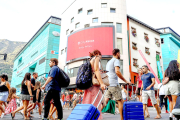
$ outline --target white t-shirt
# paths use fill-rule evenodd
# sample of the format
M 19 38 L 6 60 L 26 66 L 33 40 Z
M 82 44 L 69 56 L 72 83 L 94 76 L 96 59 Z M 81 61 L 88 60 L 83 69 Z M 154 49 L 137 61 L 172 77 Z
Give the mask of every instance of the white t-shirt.
M 125 99 L 127 98 L 126 94 L 124 90 L 120 91 L 122 92 L 122 96 L 124 100 Z
M 165 95 L 164 88 L 163 84 L 161 82 L 159 85 L 158 83 L 159 95 Z

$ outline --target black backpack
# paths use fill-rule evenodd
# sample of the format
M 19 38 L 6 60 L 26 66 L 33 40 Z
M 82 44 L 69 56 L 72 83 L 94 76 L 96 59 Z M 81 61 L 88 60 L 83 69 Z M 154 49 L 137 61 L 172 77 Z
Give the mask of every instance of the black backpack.
M 70 82 L 70 78 L 69 77 L 63 70 L 59 68 L 59 74 L 60 72 L 59 76 L 60 80 L 58 82 L 59 86 L 62 87 L 68 87 Z
M 90 61 L 88 59 L 88 61 L 80 66 L 77 74 L 76 82 L 77 88 L 82 89 L 82 90 L 90 88 L 92 85 L 92 73 Z

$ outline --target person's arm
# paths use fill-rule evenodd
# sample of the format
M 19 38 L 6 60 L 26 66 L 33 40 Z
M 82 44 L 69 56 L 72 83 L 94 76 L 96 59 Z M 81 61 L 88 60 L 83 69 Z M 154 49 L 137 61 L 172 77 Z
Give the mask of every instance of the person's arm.
M 127 90 L 125 88 L 124 91 L 126 95 L 127 97 L 128 95 Z
M 33 97 L 32 93 L 31 88 L 31 82 L 28 80 L 26 80 L 27 82 L 28 91 L 31 97 L 32 95 Z
M 120 71 L 120 67 L 118 66 L 115 67 L 115 72 L 117 76 L 125 82 L 129 84 L 132 84 L 124 78 Z
M 45 83 L 42 87 L 43 90 L 49 82 L 54 78 L 52 77 L 48 77 L 48 78 Z
M 18 99 L 20 98 L 15 94 L 13 94 L 13 98 L 14 97 Z
M 40 89 L 38 89 L 36 93 L 36 101 L 38 101 Z
M 6 85 L 9 91 L 10 94 L 10 86 L 9 82 L 6 82 Z
M 99 68 L 99 64 L 100 58 L 98 56 L 95 60 L 94 64 L 94 68 L 96 76 L 101 86 L 101 89 L 104 90 L 105 90 L 106 86 L 103 82 L 102 77 L 101 79 L 101 74 L 99 70 L 101 70 Z
M 139 82 L 139 77 L 137 81 L 136 92 L 138 90 Z
M 157 97 L 159 97 L 159 88 L 157 91 Z
M 150 90 L 152 86 L 153 87 L 155 84 L 155 78 L 151 78 L 152 82 L 152 84 L 146 88 L 146 90 Z

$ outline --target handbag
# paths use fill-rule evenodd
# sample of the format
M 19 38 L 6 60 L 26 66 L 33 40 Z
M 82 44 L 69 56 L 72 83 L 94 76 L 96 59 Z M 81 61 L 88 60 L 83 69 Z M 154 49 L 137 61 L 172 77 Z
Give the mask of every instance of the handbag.
M 169 77 L 165 77 L 162 81 L 163 86 L 164 85 L 168 83 L 169 81 Z
M 101 75 L 102 80 L 105 85 L 107 86 L 111 85 L 109 83 L 108 75 L 106 73 L 102 72 Z M 95 74 L 96 73 L 93 73 L 92 80 L 93 85 L 96 86 L 100 86 L 100 84 Z M 104 72 L 102 65 L 101 64 L 101 68 Z

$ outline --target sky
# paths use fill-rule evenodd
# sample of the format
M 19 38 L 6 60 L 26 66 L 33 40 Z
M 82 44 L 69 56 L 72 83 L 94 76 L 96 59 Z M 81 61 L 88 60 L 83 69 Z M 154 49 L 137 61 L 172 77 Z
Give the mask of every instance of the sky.
M 61 17 L 61 13 L 75 0 L 0 0 L 0 39 L 7 39 L 13 41 L 17 41 L 28 42 L 31 38 L 37 31 L 46 21 L 51 15 L 57 17 Z M 149 25 L 154 28 L 169 27 L 170 27 L 179 34 L 180 34 L 180 6 L 180 0 L 126 0 L 127 6 L 127 14 Z

